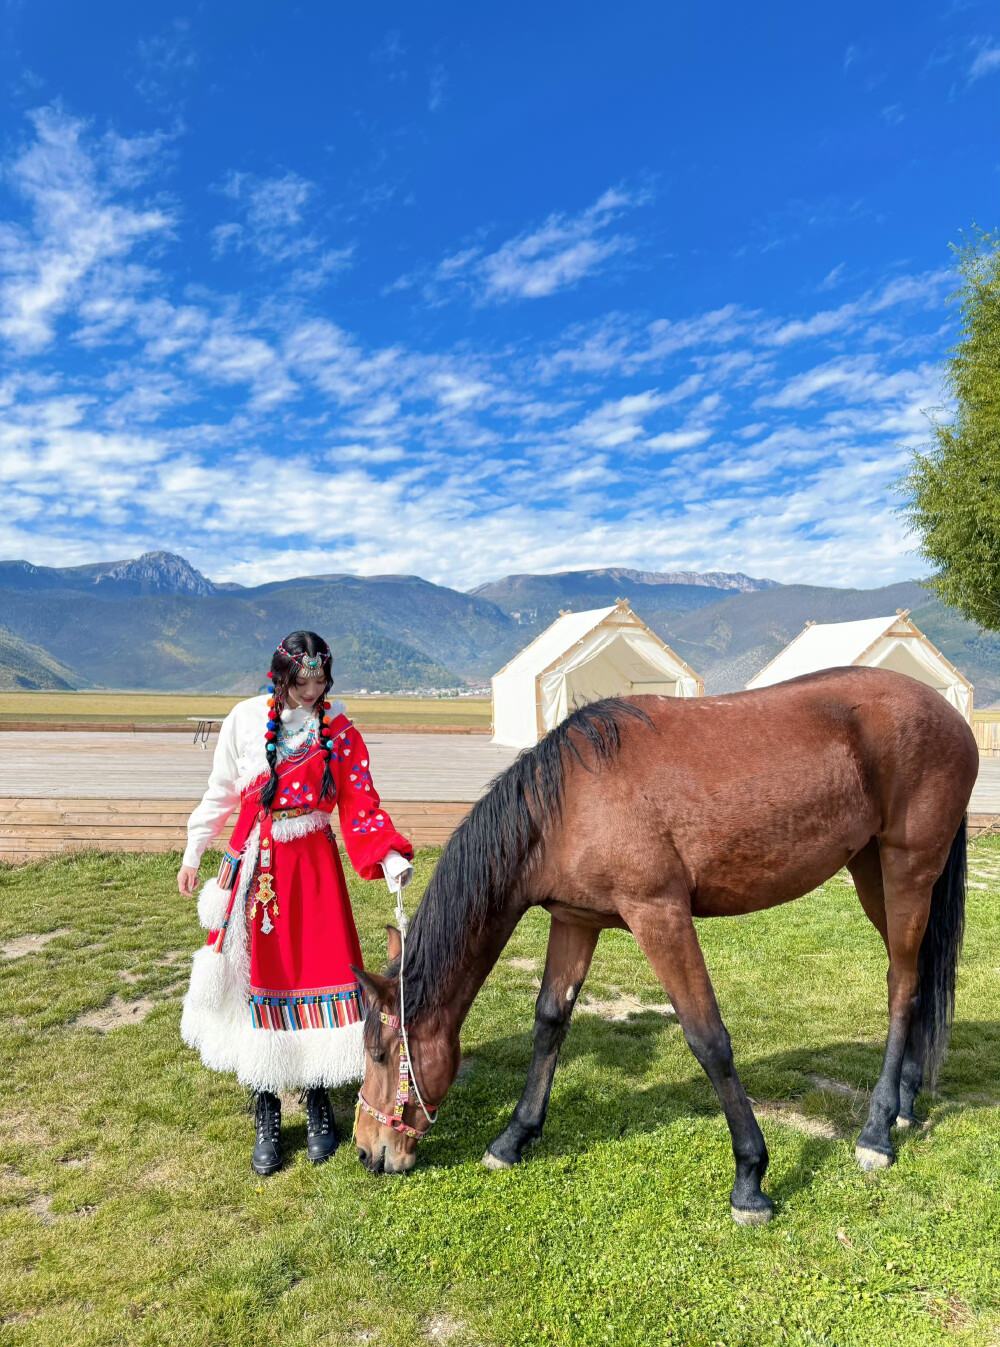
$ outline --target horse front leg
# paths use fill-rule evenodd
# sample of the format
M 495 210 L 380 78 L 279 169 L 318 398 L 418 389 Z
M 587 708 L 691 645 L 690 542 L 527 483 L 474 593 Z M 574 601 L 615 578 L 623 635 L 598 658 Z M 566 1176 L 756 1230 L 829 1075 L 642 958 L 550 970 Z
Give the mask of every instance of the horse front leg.
M 568 1031 L 571 1015 L 594 953 L 600 932 L 598 928 L 571 923 L 552 917 L 544 974 L 535 1008 L 534 1049 L 523 1092 L 507 1127 L 487 1148 L 482 1161 L 485 1166 L 496 1169 L 509 1168 L 520 1161 L 526 1145 L 540 1139 L 548 1107 L 552 1083 L 560 1049 Z
M 737 1172 L 730 1197 L 732 1217 L 741 1226 L 767 1223 L 773 1213 L 773 1203 L 760 1189 L 769 1161 L 765 1141 L 735 1068 L 729 1035 L 724 1026 L 691 916 L 688 896 L 665 906 L 655 901 L 620 909 L 672 1002 L 688 1045 L 717 1092 L 729 1128 Z

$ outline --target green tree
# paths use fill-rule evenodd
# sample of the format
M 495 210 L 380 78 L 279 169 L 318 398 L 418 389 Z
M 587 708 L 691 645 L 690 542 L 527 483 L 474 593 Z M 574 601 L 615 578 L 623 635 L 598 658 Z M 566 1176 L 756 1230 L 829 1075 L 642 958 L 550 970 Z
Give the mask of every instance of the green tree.
M 914 452 L 908 472 L 895 485 L 904 498 L 901 512 L 920 539 L 920 553 L 938 568 L 929 585 L 942 600 L 985 629 L 1000 630 L 1000 231 L 989 234 L 975 226 L 973 236 L 952 247 L 962 283 L 949 300 L 961 308 L 960 338 L 945 361 L 945 386 L 954 404 L 954 416 L 947 422 L 929 413 L 933 440 Z

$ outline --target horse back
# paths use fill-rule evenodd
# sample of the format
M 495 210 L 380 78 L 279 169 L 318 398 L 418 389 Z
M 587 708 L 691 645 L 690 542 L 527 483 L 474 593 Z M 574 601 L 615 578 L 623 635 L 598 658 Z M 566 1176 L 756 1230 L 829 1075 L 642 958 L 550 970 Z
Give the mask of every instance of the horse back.
M 806 676 L 757 691 L 689 700 L 647 696 L 628 699 L 649 718 L 627 722 L 617 757 L 594 772 L 569 761 L 559 850 L 579 886 L 622 884 L 652 892 L 683 886 L 691 895 L 694 915 L 718 915 L 756 910 L 800 896 L 832 876 L 874 837 L 946 854 L 967 806 L 978 767 L 978 751 L 966 721 L 938 692 L 904 675 L 878 669 L 846 668 Z

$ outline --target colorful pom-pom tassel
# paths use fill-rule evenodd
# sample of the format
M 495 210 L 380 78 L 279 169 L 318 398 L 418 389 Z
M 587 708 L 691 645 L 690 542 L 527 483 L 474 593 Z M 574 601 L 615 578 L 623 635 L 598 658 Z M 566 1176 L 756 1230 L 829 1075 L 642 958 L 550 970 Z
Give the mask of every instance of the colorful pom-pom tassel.
M 276 738 L 276 734 L 275 731 L 268 729 L 265 734 L 265 740 L 269 743 L 273 742 Z

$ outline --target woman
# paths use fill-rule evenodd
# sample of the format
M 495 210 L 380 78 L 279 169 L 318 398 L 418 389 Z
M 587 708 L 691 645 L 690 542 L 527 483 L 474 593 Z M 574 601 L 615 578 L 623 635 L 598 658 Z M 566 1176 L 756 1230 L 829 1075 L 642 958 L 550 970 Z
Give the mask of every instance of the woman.
M 337 1139 L 327 1088 L 363 1078 L 363 994 L 352 966 L 361 967 L 361 953 L 331 819 L 334 804 L 338 805 L 341 834 L 353 867 L 364 880 L 384 874 L 391 887 L 407 884 L 412 875 L 412 846 L 394 828 L 374 789 L 365 742 L 346 716 L 344 703 L 325 700 L 332 683 L 330 649 L 315 632 L 297 631 L 283 640 L 272 657 L 268 694 L 238 703 L 222 724 L 207 792 L 188 820 L 188 843 L 177 879 L 181 894 L 194 895 L 201 855 L 237 805 L 240 812 L 217 878 L 205 884 L 198 902 L 199 919 L 209 932 L 207 945 L 196 953 L 181 1022 L 181 1035 L 211 1069 L 233 1072 L 256 1092 L 256 1137 L 251 1166 L 261 1176 L 274 1172 L 282 1164 L 280 1090 L 305 1089 L 309 1159 L 320 1164 L 336 1151 Z

